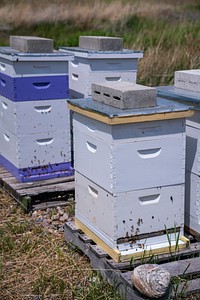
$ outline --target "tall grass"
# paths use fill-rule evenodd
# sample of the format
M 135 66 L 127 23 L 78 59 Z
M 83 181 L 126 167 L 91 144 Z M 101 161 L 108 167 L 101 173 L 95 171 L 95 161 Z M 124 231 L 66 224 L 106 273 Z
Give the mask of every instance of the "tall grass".
M 139 61 L 138 82 L 139 83 L 155 86 L 159 85 L 172 84 L 175 70 L 196 68 L 200 68 L 200 61 L 199 57 L 200 49 L 200 8 L 197 0 L 193 0 L 189 1 L 185 0 L 168 1 L 146 0 L 81 0 L 54 0 L 50 1 L 46 0 L 41 1 L 37 0 L 25 1 L 27 0 L 2 0 L 0 4 L 0 39 L 1 45 L 9 45 L 9 35 L 33 35 L 47 37 L 54 39 L 54 47 L 58 48 L 61 46 L 78 46 L 79 35 L 95 35 L 118 36 L 124 38 L 124 46 L 127 48 L 144 51 L 144 58 Z

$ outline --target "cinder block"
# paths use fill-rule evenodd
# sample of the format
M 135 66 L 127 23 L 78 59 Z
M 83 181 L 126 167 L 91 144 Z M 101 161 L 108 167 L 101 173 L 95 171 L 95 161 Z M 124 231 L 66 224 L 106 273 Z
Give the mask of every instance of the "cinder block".
M 200 69 L 192 70 L 177 71 L 175 72 L 174 85 L 175 87 L 183 89 L 190 90 L 197 92 L 200 92 Z
M 10 47 L 14 49 L 22 52 L 35 53 L 52 53 L 53 51 L 53 40 L 51 39 L 42 38 L 33 36 L 10 36 Z
M 79 39 L 79 46 L 80 48 L 84 48 L 92 50 L 101 51 L 119 51 L 123 50 L 123 39 L 121 38 L 112 37 L 98 36 L 80 36 Z
M 126 82 L 121 81 L 121 82 L 97 84 L 92 84 L 92 96 L 93 100 L 95 100 L 111 106 L 116 107 L 122 109 L 135 109 L 139 108 L 152 107 L 156 106 L 156 89 L 154 88 L 132 83 Z

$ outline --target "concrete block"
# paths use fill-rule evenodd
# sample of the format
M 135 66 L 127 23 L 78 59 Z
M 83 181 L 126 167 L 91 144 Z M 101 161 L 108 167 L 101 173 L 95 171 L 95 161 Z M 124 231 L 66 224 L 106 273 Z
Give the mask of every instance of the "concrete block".
M 10 36 L 10 47 L 14 49 L 22 52 L 31 53 L 52 53 L 53 51 L 53 40 L 51 39 L 42 38 L 33 36 Z
M 156 106 L 156 89 L 154 88 L 132 83 L 126 82 L 120 81 L 122 82 L 117 82 L 97 84 L 92 84 L 92 96 L 93 100 L 95 100 L 111 106 L 116 107 L 122 109 L 135 109 L 140 108 L 151 107 Z
M 99 51 L 119 51 L 123 50 L 123 39 L 121 38 L 112 37 L 98 36 L 80 36 L 79 39 L 79 47 L 82 48 Z
M 191 70 L 177 71 L 175 72 L 174 85 L 177 88 L 179 88 L 193 91 L 197 92 L 200 92 L 200 69 L 195 69 Z

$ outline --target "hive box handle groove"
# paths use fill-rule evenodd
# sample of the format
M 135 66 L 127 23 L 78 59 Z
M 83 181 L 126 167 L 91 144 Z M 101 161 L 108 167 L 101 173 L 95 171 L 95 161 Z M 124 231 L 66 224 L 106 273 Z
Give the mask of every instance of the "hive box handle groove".
M 140 158 L 146 159 L 150 158 L 154 158 L 160 155 L 160 154 L 162 150 L 161 148 L 154 148 L 156 149 L 151 149 L 139 150 L 137 151 Z
M 151 195 L 139 197 L 140 204 L 142 205 L 146 205 L 158 203 L 160 199 L 160 194 L 154 194 L 156 195 Z
M 78 74 L 74 74 L 73 72 L 72 77 L 73 80 L 78 80 L 78 76 L 79 78 Z
M 45 138 L 47 139 L 43 138 L 45 139 L 40 139 L 36 140 L 36 143 L 39 145 L 43 146 L 44 145 L 48 145 L 52 143 L 54 139 L 52 138 Z
M 39 89 L 48 89 L 50 86 L 50 82 L 36 82 L 38 83 L 33 83 L 34 88 Z
M 98 198 L 98 191 L 94 188 L 92 186 L 88 186 L 88 188 L 89 194 L 95 198 Z
M 2 87 L 5 87 L 6 85 L 6 81 L 3 79 L 1 79 L 0 82 Z
M 5 64 L 0 63 L 0 69 L 1 71 L 5 71 L 6 69 L 6 68 Z
M 4 134 L 4 138 L 8 143 L 10 139 L 10 137 L 6 134 L 4 133 L 3 136 Z
M 97 146 L 89 142 L 86 142 L 87 148 L 91 153 L 95 153 L 97 150 Z
M 108 81 L 120 81 L 121 79 L 121 77 L 106 77 L 105 79 Z
M 3 100 L 2 104 L 2 108 L 5 110 L 9 109 L 8 108 L 7 102 L 6 104 Z
M 36 112 L 41 113 L 49 113 L 51 111 L 52 107 L 53 106 L 49 105 L 47 106 L 35 106 L 34 108 Z

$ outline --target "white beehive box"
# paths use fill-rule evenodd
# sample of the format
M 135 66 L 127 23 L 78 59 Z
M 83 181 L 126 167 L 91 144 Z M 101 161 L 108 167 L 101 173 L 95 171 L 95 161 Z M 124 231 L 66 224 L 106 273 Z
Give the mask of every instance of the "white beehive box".
M 199 235 L 200 233 L 200 176 L 195 174 L 188 171 L 186 173 L 186 184 L 185 191 L 186 189 L 185 202 L 185 224 L 190 230 L 194 231 L 195 235 Z
M 71 160 L 70 134 L 69 130 L 61 130 L 31 134 L 17 135 L 8 130 L 2 125 L 0 135 L 1 155 L 5 158 L 17 168 L 32 168 L 38 166 L 43 166 L 52 164 L 56 164 L 66 162 L 70 162 Z
M 0 120 L 6 129 L 10 131 L 16 135 L 21 135 L 37 133 L 41 133 L 52 132 L 60 130 L 66 130 L 70 131 L 70 118 L 69 111 L 67 107 L 67 103 L 65 99 L 61 99 L 36 101 L 32 101 L 14 102 L 4 97 L 0 96 Z
M 73 53 L 62 53 L 58 51 L 51 53 L 39 53 L 41 54 L 33 53 L 26 53 L 20 52 L 9 47 L 0 47 L 0 73 L 8 75 L 14 77 L 23 77 L 37 75 L 35 76 L 53 75 L 51 76 L 58 75 L 69 74 L 69 67 L 68 62 L 73 60 Z
M 187 170 L 194 173 L 195 174 L 200 175 L 200 129 L 194 127 L 188 126 L 186 128 L 187 139 L 186 148 L 186 170 Z
M 175 73 L 174 82 L 174 86 L 178 88 L 199 92 L 200 92 L 200 69 L 194 69 L 190 70 L 186 70 L 176 71 Z
M 76 218 L 86 226 L 96 235 L 112 248 L 116 248 L 117 245 L 120 239 L 124 239 L 143 234 L 155 233 L 166 229 L 175 228 L 183 228 L 184 220 L 184 184 L 161 187 L 139 190 L 131 190 L 124 193 L 119 193 L 113 196 L 104 189 L 76 171 L 75 177 L 76 179 L 76 213 L 75 211 Z
M 143 57 L 143 52 L 124 49 L 120 51 L 98 51 L 80 48 L 63 47 L 58 50 L 64 51 L 71 51 L 74 55 L 74 60 L 69 63 L 69 75 L 70 97 L 73 98 L 81 98 L 91 96 L 91 83 L 98 83 L 116 81 L 127 81 L 135 83 L 137 78 L 138 59 Z
M 79 99 L 77 100 L 69 100 L 69 107 L 74 113 L 74 140 L 76 180 L 76 204 L 75 217 L 76 225 L 82 230 L 117 261 L 123 256 L 123 260 L 130 259 L 131 255 L 139 256 L 145 250 L 151 251 L 157 247 L 158 252 L 169 251 L 169 243 L 167 239 L 167 230 L 172 229 L 175 234 L 173 238 L 173 244 L 180 241 L 175 242 L 178 232 L 183 233 L 184 213 L 184 184 L 185 162 L 185 117 L 193 114 L 189 107 L 161 99 L 157 99 L 157 106 L 152 108 L 125 110 L 112 107 L 90 99 Z M 145 245 L 142 249 L 141 244 L 146 245 L 146 238 L 148 242 L 148 250 Z
M 191 70 L 191 75 L 190 72 L 177 72 L 176 75 L 175 82 L 176 86 L 158 87 L 158 95 L 169 98 L 181 103 L 189 103 L 194 106 L 194 115 L 186 119 L 186 173 L 185 196 L 185 224 L 187 228 L 192 234 L 199 235 L 200 233 L 200 193 L 199 195 L 200 187 L 200 182 L 199 178 L 200 172 L 200 149 L 199 151 L 200 143 L 200 112 L 199 108 L 200 100 L 200 93 L 195 91 L 194 82 L 186 81 L 193 77 L 193 70 Z
M 198 107 L 195 107 L 194 116 L 191 117 L 186 120 L 186 125 L 196 128 L 200 129 L 200 111 Z
M 184 182 L 185 148 L 185 124 L 183 119 L 179 119 L 168 121 L 137 123 L 111 126 L 81 115 L 74 113 L 74 132 L 75 154 L 75 169 L 82 174 L 99 185 L 110 193 L 117 193 L 124 192 L 134 189 L 150 188 L 164 185 L 179 184 Z

